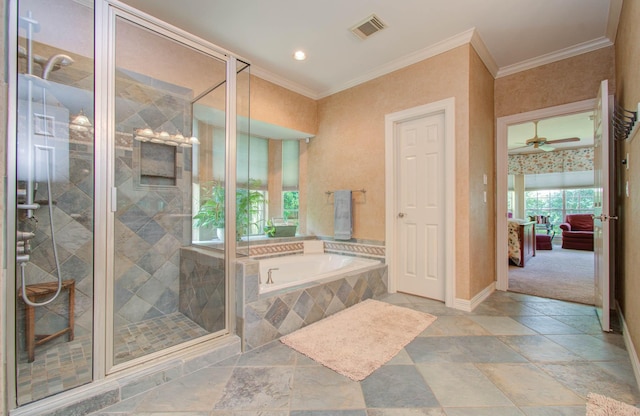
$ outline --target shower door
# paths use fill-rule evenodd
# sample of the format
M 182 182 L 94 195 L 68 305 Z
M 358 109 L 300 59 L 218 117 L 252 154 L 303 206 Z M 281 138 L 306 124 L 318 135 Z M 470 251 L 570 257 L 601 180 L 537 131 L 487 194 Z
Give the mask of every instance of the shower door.
M 15 350 L 9 350 L 8 368 L 15 373 L 15 389 L 9 389 L 11 406 L 29 403 L 93 381 L 93 311 L 94 283 L 93 268 L 94 148 L 93 115 L 94 90 L 93 7 L 70 0 L 22 0 L 10 4 L 9 60 L 10 86 L 9 137 L 16 137 L 8 143 L 7 223 L 8 271 L 16 277 L 6 285 L 16 296 L 7 302 L 15 308 L 15 330 L 8 335 L 14 338 Z
M 113 238 L 107 275 L 112 277 L 109 287 L 108 316 L 107 370 L 115 371 L 228 332 L 225 244 L 214 237 L 215 228 L 193 229 L 192 222 L 203 189 L 211 189 L 212 183 L 200 183 L 197 168 L 224 173 L 214 179 L 225 189 L 225 147 L 212 150 L 213 134 L 225 134 L 227 59 L 223 56 L 203 51 L 198 45 L 140 19 L 116 12 L 112 79 L 113 103 L 112 132 L 110 136 L 110 228 Z M 202 237 L 206 232 L 211 243 L 207 251 L 194 250 L 191 235 L 197 233 Z M 211 150 L 212 159 L 195 163 L 202 148 Z M 197 108 L 212 117 L 194 115 Z

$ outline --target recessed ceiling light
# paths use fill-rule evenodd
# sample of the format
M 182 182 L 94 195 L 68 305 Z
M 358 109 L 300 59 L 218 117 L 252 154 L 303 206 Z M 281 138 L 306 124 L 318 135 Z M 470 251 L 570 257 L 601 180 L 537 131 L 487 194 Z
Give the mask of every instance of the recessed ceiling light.
M 294 52 L 293 56 L 295 60 L 301 61 L 306 59 L 306 54 L 304 51 L 300 50 Z

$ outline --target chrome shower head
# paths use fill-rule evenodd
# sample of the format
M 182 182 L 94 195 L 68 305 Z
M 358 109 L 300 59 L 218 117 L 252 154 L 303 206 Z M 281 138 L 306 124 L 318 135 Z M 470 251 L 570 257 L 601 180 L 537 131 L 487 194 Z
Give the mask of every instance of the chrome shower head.
M 48 79 L 49 73 L 61 67 L 70 65 L 75 62 L 72 58 L 67 55 L 63 54 L 57 54 L 50 57 L 47 61 L 43 68 L 42 79 Z

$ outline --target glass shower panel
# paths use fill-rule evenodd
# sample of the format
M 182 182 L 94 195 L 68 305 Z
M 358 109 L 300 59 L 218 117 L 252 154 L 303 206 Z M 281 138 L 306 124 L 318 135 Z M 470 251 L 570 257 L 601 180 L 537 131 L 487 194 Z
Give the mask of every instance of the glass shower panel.
M 94 195 L 93 182 L 94 137 L 93 126 L 94 92 L 93 7 L 71 0 L 25 0 L 18 2 L 16 129 L 16 171 L 8 173 L 16 182 L 16 237 L 6 239 L 15 242 L 17 299 L 16 306 L 16 397 L 18 406 L 29 403 L 92 381 L 93 319 L 93 211 Z
M 225 82 L 227 62 L 197 50 L 155 31 L 119 17 L 116 22 L 115 73 L 115 135 L 113 139 L 113 186 L 116 191 L 117 209 L 114 214 L 113 293 L 113 364 L 116 365 L 211 334 L 222 334 L 226 329 L 224 249 L 220 256 L 192 248 L 192 224 L 195 175 L 194 168 L 203 168 L 202 163 L 193 157 L 199 147 L 209 145 L 204 130 L 194 122 L 196 107 L 192 103 Z M 224 114 L 225 97 L 223 92 L 213 104 Z
M 238 60 L 236 69 L 237 75 L 236 83 L 237 97 L 237 114 L 236 121 L 237 125 L 236 156 L 237 220 L 236 231 L 238 238 L 238 243 L 236 247 L 236 257 L 250 256 L 251 236 L 260 233 L 265 225 L 264 220 L 266 214 L 267 198 L 266 188 L 267 182 L 266 177 L 266 158 L 252 158 L 252 144 L 257 141 L 267 141 L 262 138 L 255 138 L 251 137 L 250 100 L 250 66 L 245 62 Z M 252 166 L 261 171 L 265 170 L 265 174 L 256 176 L 252 172 Z

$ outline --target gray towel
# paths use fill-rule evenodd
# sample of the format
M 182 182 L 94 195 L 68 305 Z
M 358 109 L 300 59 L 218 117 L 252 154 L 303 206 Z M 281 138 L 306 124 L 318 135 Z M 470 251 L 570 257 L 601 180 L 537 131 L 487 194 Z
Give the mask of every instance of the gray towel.
M 334 239 L 339 240 L 347 240 L 351 239 L 352 233 L 352 194 L 350 190 L 340 190 L 334 192 Z

